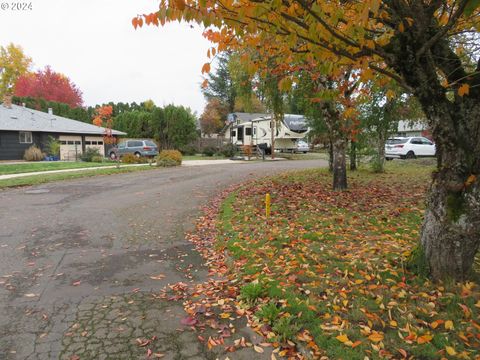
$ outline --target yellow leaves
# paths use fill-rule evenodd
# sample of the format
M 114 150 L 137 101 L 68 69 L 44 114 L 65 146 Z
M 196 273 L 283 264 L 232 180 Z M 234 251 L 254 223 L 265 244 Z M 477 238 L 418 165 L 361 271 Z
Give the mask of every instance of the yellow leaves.
M 279 89 L 279 90 L 284 91 L 289 91 L 292 87 L 293 82 L 291 78 L 284 78 L 280 80 L 278 85 Z
M 437 320 L 433 321 L 430 325 L 431 328 L 434 329 L 435 329 L 445 321 L 442 320 Z
M 453 330 L 454 328 L 453 322 L 451 320 L 447 320 L 444 325 L 445 329 L 448 330 Z
M 342 343 L 345 343 L 349 341 L 349 339 L 347 335 L 343 334 L 339 335 L 335 338 L 338 340 Z
M 361 78 L 363 81 L 367 81 L 372 80 L 374 76 L 373 71 L 369 68 L 367 68 L 362 71 Z
M 373 331 L 371 335 L 367 338 L 371 341 L 374 342 L 379 342 L 383 340 L 384 339 L 384 335 L 381 333 L 374 331 Z
M 354 348 L 362 344 L 362 341 L 358 340 L 354 342 L 353 342 L 349 339 L 347 335 L 343 334 L 339 335 L 335 338 L 345 345 L 350 347 Z
M 418 337 L 417 339 L 417 343 L 421 345 L 422 344 L 429 343 L 433 338 L 433 336 L 428 333 Z
M 207 73 L 209 73 L 211 69 L 211 67 L 210 63 L 205 63 L 202 68 L 202 74 Z
M 405 28 L 403 22 L 401 22 L 398 26 L 398 28 L 399 32 L 403 33 L 405 30 Z
M 469 176 L 465 182 L 465 187 L 468 187 L 472 185 L 476 180 L 476 176 L 472 174 L 472 175 Z M 463 291 L 463 292 L 468 293 L 470 292 L 470 288 L 469 290 L 464 284 Z
M 395 91 L 394 91 L 390 89 L 386 92 L 386 96 L 388 100 L 392 100 L 396 95 Z
M 450 346 L 446 346 L 445 349 L 447 353 L 451 356 L 455 356 L 457 353 L 454 348 Z
M 458 94 L 461 98 L 462 97 L 469 94 L 469 85 L 465 83 L 460 86 L 458 90 Z

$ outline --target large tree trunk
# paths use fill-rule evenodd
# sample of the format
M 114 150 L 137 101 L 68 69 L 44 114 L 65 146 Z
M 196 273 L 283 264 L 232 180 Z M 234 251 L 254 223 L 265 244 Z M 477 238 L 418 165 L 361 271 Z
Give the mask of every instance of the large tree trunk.
M 333 190 L 343 190 L 347 189 L 347 184 L 346 161 L 346 151 L 347 143 L 346 139 L 338 138 L 333 141 Z
M 430 189 L 424 223 L 422 229 L 421 243 L 432 277 L 437 280 L 451 279 L 463 281 L 469 277 L 473 262 L 480 243 L 480 189 L 478 181 L 470 185 L 458 182 L 458 176 L 454 172 L 441 170 L 435 177 Z
M 421 235 L 421 245 L 432 277 L 436 280 L 446 280 L 451 279 L 461 281 L 468 279 L 471 271 L 473 262 L 480 245 L 480 186 L 478 176 L 480 176 L 480 143 L 478 137 L 480 133 L 480 104 L 473 102 L 464 102 L 462 111 L 458 111 L 454 105 L 443 103 L 443 111 L 437 111 L 442 108 L 442 104 L 436 104 L 437 113 L 431 116 L 434 138 L 436 142 L 438 170 L 434 173 L 428 196 L 425 217 Z
M 480 245 L 480 186 L 477 178 L 480 174 L 480 87 L 480 61 L 475 72 L 469 75 L 447 38 L 440 38 L 430 44 L 431 34 L 440 31 L 438 23 L 418 10 L 417 15 L 426 17 L 418 21 L 425 29 L 409 28 L 403 33 L 397 33 L 388 47 L 394 54 L 391 64 L 413 90 L 428 120 L 437 149 L 437 170 L 434 174 L 429 191 L 424 221 L 421 234 L 421 248 L 425 257 L 425 261 L 434 280 L 456 280 L 463 281 L 469 277 L 473 262 Z M 443 74 L 454 91 L 448 96 L 440 80 L 439 71 Z M 460 95 L 458 90 L 462 83 L 470 83 L 469 93 Z M 426 36 L 418 37 L 419 32 Z

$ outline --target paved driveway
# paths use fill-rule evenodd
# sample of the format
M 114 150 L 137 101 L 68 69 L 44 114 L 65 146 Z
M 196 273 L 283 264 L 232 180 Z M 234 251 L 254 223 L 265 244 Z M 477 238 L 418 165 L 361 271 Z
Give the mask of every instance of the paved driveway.
M 203 351 L 193 332 L 181 332 L 182 304 L 163 301 L 155 298 L 155 293 L 168 283 L 200 281 L 206 278 L 206 271 L 199 256 L 182 235 L 191 228 L 200 208 L 212 196 L 228 185 L 256 176 L 262 176 L 286 170 L 325 166 L 324 161 L 290 161 L 175 168 L 54 183 L 40 186 L 0 191 L 0 359 L 145 359 L 146 348 L 135 342 L 135 338 L 154 339 L 148 347 L 165 355 L 164 359 L 205 359 L 214 356 Z

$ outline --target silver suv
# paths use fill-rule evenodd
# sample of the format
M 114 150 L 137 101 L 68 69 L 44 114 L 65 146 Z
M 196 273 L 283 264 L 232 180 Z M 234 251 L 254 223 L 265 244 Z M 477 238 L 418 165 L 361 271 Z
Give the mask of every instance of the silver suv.
M 115 159 L 129 153 L 134 155 L 138 157 L 153 157 L 158 155 L 158 147 L 153 141 L 149 140 L 130 140 L 120 143 L 109 151 L 109 156 L 111 159 Z

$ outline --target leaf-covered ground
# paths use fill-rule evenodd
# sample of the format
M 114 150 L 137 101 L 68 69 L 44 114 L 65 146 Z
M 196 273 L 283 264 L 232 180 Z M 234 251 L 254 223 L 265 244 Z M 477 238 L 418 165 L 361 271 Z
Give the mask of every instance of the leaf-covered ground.
M 425 195 L 432 167 L 390 164 L 387 174 L 377 175 L 361 171 L 349 175 L 349 191 L 335 193 L 331 189 L 331 175 L 323 170 L 292 173 L 244 185 L 214 203 L 199 222 L 197 232 L 189 236 L 208 261 L 212 278 L 210 282 L 199 285 L 186 296 L 185 307 L 189 315 L 184 324 L 202 329 L 215 329 L 208 337 L 200 336 L 210 349 L 221 346 L 230 351 L 246 345 L 239 339 L 228 341 L 236 333 L 233 321 L 245 316 L 254 330 L 266 337 L 265 342 L 253 347 L 259 353 L 269 346 L 273 349 L 272 358 L 279 356 L 301 358 L 305 356 L 335 359 L 400 359 L 404 358 L 427 359 L 480 359 L 480 301 L 479 286 L 475 283 L 434 285 L 421 275 L 416 275 L 407 268 L 407 260 L 418 241 L 424 208 Z M 270 192 L 272 199 L 272 216 L 267 219 L 264 213 L 264 196 Z

